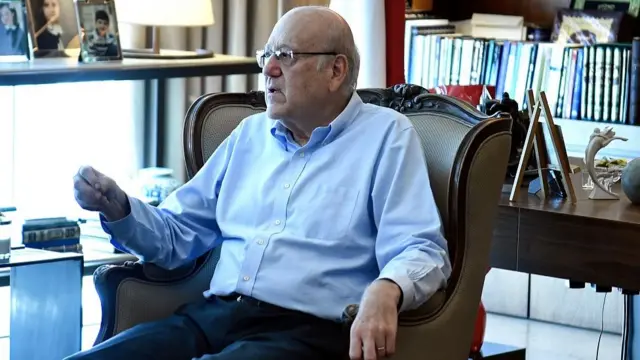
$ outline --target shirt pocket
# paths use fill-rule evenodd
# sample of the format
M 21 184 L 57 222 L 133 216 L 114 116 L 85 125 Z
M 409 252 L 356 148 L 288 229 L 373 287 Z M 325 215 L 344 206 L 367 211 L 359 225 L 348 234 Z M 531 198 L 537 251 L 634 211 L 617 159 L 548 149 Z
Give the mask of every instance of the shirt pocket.
M 306 238 L 334 240 L 343 239 L 349 233 L 359 196 L 359 190 L 347 187 L 322 185 L 316 186 L 311 190 L 301 191 L 297 197 L 294 193 L 290 203 L 290 216 L 286 227 Z

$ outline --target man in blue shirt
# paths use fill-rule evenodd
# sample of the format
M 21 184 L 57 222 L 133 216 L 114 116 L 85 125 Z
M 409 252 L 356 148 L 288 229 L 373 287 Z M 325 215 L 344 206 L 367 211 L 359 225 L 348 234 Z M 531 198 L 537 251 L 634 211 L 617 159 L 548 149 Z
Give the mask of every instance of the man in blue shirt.
M 285 14 L 275 26 L 265 48 L 256 55 L 266 79 L 267 112 L 245 118 L 192 179 L 155 208 L 125 194 L 112 180 L 90 167 L 82 167 L 74 180 L 76 199 L 83 208 L 101 212 L 104 229 L 112 235 L 113 243 L 146 261 L 174 269 L 218 246 L 222 248 L 219 262 L 204 301 L 187 305 L 167 319 L 134 327 L 84 353 L 76 355 L 72 359 L 345 359 L 381 359 L 394 353 L 398 312 L 418 307 L 446 283 L 451 268 L 418 134 L 406 117 L 390 109 L 364 104 L 355 91 L 360 61 L 351 31 L 344 19 L 326 7 L 299 7 Z M 345 306 L 359 302 L 360 310 L 350 329 L 339 321 Z

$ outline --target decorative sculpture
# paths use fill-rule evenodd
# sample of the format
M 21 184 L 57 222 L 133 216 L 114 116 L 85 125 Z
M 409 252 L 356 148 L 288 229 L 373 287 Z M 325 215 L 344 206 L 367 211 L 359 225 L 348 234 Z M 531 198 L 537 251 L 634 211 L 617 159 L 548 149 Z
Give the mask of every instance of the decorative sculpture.
M 595 162 L 595 158 L 598 152 L 599 151 L 613 141 L 618 140 L 627 141 L 627 138 L 617 136 L 616 137 L 612 127 L 607 126 L 602 130 L 596 127 L 590 137 L 590 140 L 585 151 L 585 156 L 584 161 L 589 174 L 593 182 L 594 188 L 588 198 L 596 200 L 603 199 L 619 199 L 619 195 L 611 191 L 612 180 L 605 174 L 598 174 L 596 171 Z

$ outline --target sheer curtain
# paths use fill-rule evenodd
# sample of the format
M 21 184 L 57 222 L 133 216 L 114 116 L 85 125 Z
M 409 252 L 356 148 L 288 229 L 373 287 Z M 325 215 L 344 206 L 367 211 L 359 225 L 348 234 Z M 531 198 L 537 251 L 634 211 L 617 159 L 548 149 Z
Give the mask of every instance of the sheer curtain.
M 404 39 L 405 5 L 403 1 L 397 0 L 331 0 L 330 8 L 342 15 L 349 24 L 352 30 L 356 44 L 360 52 L 361 62 L 358 84 L 358 88 L 385 87 L 405 82 L 404 77 Z
M 356 44 L 360 53 L 361 60 L 358 81 L 358 88 L 380 88 L 386 86 L 386 62 L 385 55 L 386 51 L 385 30 L 385 8 L 384 4 L 385 0 L 332 0 L 329 7 L 341 15 L 349 24 L 353 33 Z
M 144 114 L 144 93 L 142 83 L 129 81 L 103 81 L 98 82 L 70 83 L 0 87 L 0 206 L 17 206 L 20 218 L 53 217 L 94 217 L 93 213 L 83 212 L 75 202 L 71 179 L 82 164 L 89 164 L 108 174 L 125 187 L 129 187 L 142 162 L 144 135 L 142 129 Z
M 27 218 L 68 216 L 73 217 L 86 217 L 92 215 L 81 210 L 74 201 L 72 178 L 81 164 L 92 164 L 125 185 L 140 167 L 135 127 L 135 85 L 125 82 L 92 82 L 86 83 L 19 86 L 0 88 L 0 179 L 0 206 L 16 206 L 21 217 Z
M 13 150 L 14 116 L 14 103 L 13 95 L 14 89 L 11 87 L 0 87 L 0 207 L 13 206 L 14 202 L 13 189 L 13 169 L 14 165 Z
M 15 86 L 14 99 L 13 160 L 14 201 L 21 214 L 27 217 L 86 216 L 75 203 L 71 179 L 82 164 L 90 164 L 120 182 L 127 182 L 139 168 L 135 146 L 134 117 L 135 106 L 132 102 L 134 88 L 130 82 L 87 82 L 89 83 Z

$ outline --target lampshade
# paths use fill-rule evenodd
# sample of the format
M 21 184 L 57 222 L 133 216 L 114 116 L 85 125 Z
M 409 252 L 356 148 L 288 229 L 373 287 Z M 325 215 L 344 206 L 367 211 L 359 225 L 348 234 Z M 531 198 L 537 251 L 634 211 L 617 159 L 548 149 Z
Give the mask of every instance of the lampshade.
M 122 1 L 115 1 L 118 21 L 122 23 L 149 26 L 173 26 L 190 27 L 209 26 L 214 24 L 214 15 L 211 0 L 120 0 Z

